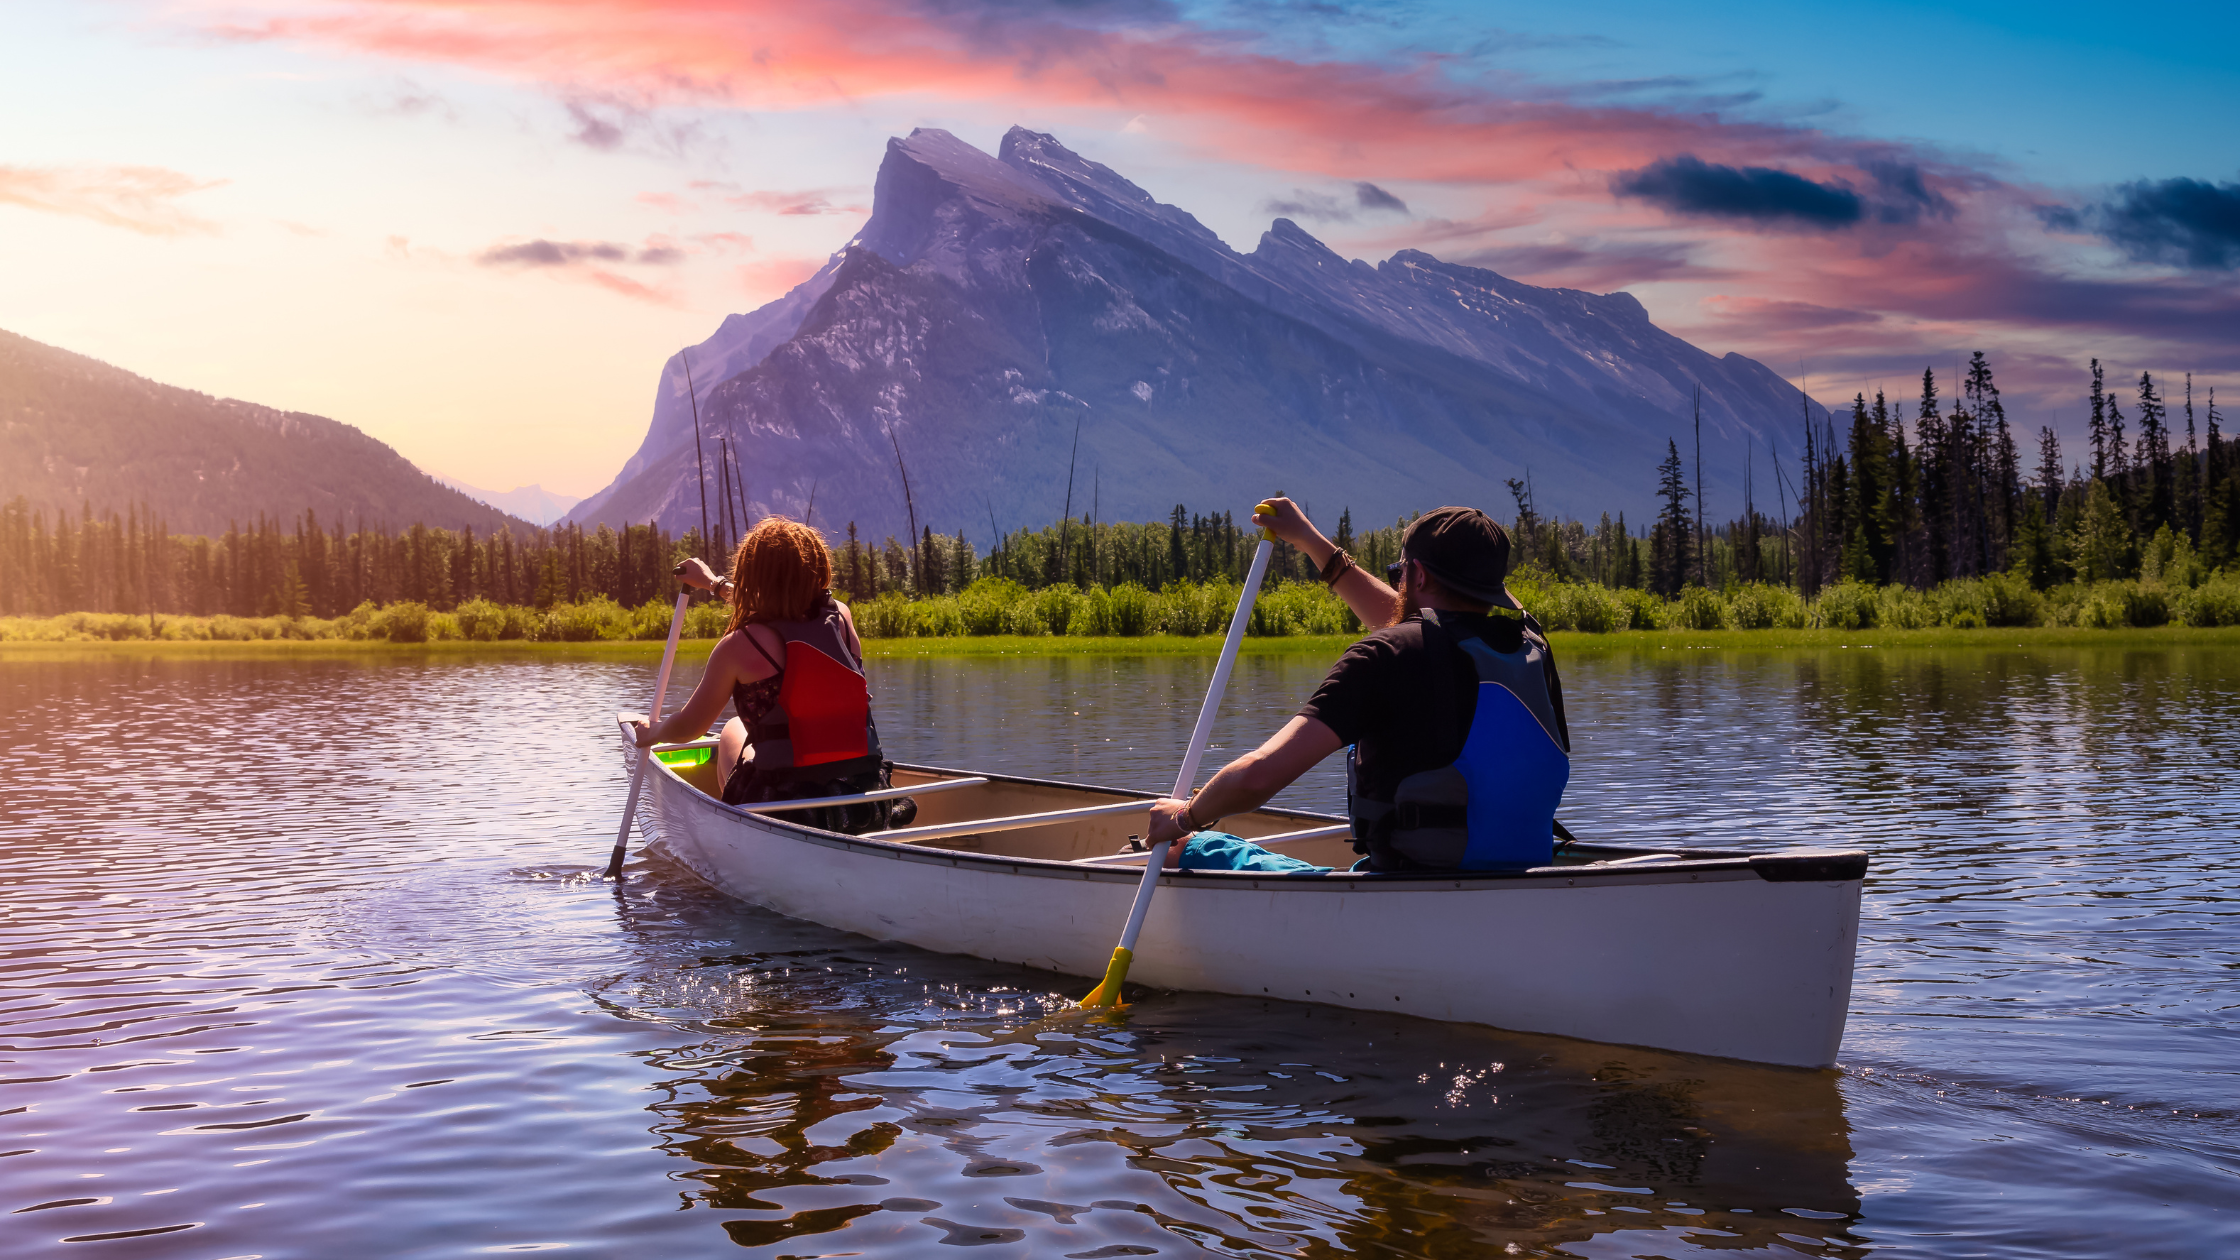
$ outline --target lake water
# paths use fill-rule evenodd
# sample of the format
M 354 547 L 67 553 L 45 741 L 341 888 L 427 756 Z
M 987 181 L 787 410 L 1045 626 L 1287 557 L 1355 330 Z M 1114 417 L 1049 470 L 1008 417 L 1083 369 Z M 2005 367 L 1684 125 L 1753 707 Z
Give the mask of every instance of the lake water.
M 849 937 L 726 902 L 659 860 L 637 859 L 621 888 L 597 880 L 625 791 L 609 719 L 648 700 L 651 665 L 591 660 L 0 660 L 0 1254 L 9 1257 L 446 1257 L 549 1250 L 589 1256 L 931 1256 L 954 1244 L 1000 1256 L 2240 1256 L 2240 649 L 1566 654 L 1566 691 L 1578 755 L 1564 816 L 1581 837 L 1748 847 L 1842 844 L 1872 852 L 1852 1013 L 1839 1071 L 1782 1070 L 1281 1002 L 1155 994 L 1110 1026 L 1056 1014 L 1086 983 Z M 877 661 L 880 730 L 897 758 L 1156 788 L 1170 780 L 1209 662 L 1129 658 Z M 1273 728 L 1313 686 L 1324 662 L 1280 655 L 1243 661 L 1216 739 L 1233 750 Z M 1293 788 L 1286 803 L 1330 809 L 1342 793 L 1328 771 Z

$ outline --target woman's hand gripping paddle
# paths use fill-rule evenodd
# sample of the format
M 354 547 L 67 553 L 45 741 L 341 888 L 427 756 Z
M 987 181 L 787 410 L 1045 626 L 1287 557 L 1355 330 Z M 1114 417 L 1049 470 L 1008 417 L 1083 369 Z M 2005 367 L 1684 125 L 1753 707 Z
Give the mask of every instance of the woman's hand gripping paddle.
M 1224 645 L 1170 796 L 1188 799 L 1204 750 L 1260 586 L 1265 575 L 1273 544 L 1273 535 L 1264 525 L 1235 612 L 1231 618 Z M 1132 961 L 1133 950 L 1161 875 L 1169 842 L 1162 841 L 1152 845 L 1133 905 L 1102 982 L 1080 1001 L 1083 1007 L 1110 1007 L 1120 1005 L 1122 987 Z M 1254 513 L 1257 522 L 1265 503 Z
M 656 689 L 648 719 L 648 729 L 659 729 L 665 697 L 686 615 L 691 593 L 688 589 L 678 595 L 657 679 Z M 626 805 L 606 873 L 607 879 L 621 878 L 628 837 L 634 818 L 648 764 L 653 755 L 649 745 L 639 749 L 639 756 L 633 771 Z

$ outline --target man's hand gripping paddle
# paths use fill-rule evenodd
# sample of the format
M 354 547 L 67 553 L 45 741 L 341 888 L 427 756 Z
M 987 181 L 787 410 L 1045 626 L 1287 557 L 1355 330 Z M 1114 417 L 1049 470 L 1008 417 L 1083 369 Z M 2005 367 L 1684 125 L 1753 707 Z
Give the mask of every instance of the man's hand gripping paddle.
M 1193 787 L 1197 770 L 1270 557 L 1275 536 L 1264 522 L 1273 520 L 1273 509 L 1266 502 L 1256 506 L 1254 520 L 1263 527 L 1244 585 L 1171 795 L 1187 800 Z M 1118 1007 L 1135 946 L 1160 877 L 1170 841 L 1153 844 L 1131 910 L 1102 982 L 1081 1000 L 1081 1007 Z

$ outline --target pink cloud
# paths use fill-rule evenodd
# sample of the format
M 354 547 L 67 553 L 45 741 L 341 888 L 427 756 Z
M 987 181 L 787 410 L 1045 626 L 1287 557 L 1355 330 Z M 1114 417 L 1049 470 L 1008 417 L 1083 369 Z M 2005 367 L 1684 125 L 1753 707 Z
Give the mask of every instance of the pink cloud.
M 734 272 L 740 287 L 749 297 L 764 300 L 774 299 L 814 275 L 823 263 L 815 259 L 779 258 L 739 266 Z
M 2083 348 L 2092 339 L 2153 338 L 2222 364 L 2240 355 L 2240 299 L 2214 276 L 2084 272 L 2080 242 L 2047 236 L 2028 208 L 2055 199 L 1913 146 L 1718 113 L 1714 103 L 1678 109 L 1623 105 L 1546 89 L 1498 90 L 1458 79 L 1439 58 L 1355 61 L 1277 55 L 1165 14 L 1136 25 L 1063 7 L 991 9 L 890 0 L 391 0 L 265 0 L 255 16 L 223 25 L 220 34 L 460 66 L 529 83 L 574 100 L 586 92 L 624 93 L 634 101 L 725 105 L 768 112 L 936 100 L 1034 111 L 1188 120 L 1163 132 L 1205 159 L 1343 180 L 1400 180 L 1490 190 L 1525 208 L 1458 222 L 1419 223 L 1386 239 L 1393 245 L 1442 245 L 1448 254 L 1538 281 L 1590 287 L 1718 283 L 1728 304 L 1707 306 L 1705 328 L 1771 360 L 1806 349 L 1897 355 L 1991 331 Z M 752 192 L 711 184 L 694 190 L 777 213 L 859 212 L 824 193 Z M 752 295 L 772 295 L 814 270 L 807 260 L 772 260 L 739 269 L 738 282 Z M 1507 233 L 1544 219 L 1562 230 L 1523 242 Z M 1783 204 L 1821 210 L 1769 220 Z
M 625 276 L 592 267 L 584 273 L 586 280 L 610 291 L 629 298 L 671 308 L 681 308 L 684 304 L 678 295 L 666 288 L 656 289 Z
M 223 185 L 226 181 L 206 181 L 163 168 L 139 166 L 47 168 L 0 166 L 0 204 L 84 219 L 156 237 L 217 232 L 216 224 L 192 215 L 174 203 L 183 196 Z
M 870 206 L 858 204 L 834 204 L 830 198 L 839 190 L 806 190 L 799 192 L 763 191 L 726 196 L 725 201 L 735 208 L 756 210 L 785 215 L 869 214 Z

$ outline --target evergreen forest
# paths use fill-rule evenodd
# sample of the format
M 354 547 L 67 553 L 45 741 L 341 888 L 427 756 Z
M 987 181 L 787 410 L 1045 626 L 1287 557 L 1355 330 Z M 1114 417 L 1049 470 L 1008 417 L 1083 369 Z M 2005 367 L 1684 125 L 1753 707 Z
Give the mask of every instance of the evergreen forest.
M 2066 453 L 2050 427 L 2018 441 L 1985 355 L 1976 353 L 1953 395 L 1925 370 L 1917 399 L 1855 396 L 1847 419 L 1806 426 L 1798 459 L 1769 459 L 1771 507 L 1759 507 L 1752 467 L 1739 511 L 1714 520 L 1676 432 L 1653 475 L 1661 509 L 1645 527 L 1604 513 L 1595 523 L 1540 515 L 1527 481 L 1505 485 L 1516 563 L 1510 586 L 1548 628 L 1567 630 L 2054 625 L 2240 624 L 2240 452 L 2225 436 L 2213 389 L 2197 402 L 2190 376 L 2172 399 L 2149 373 L 2113 388 L 2097 359 L 2089 365 L 2087 450 Z M 52 519 L 21 498 L 0 507 L 0 638 L 322 638 L 579 640 L 662 637 L 677 559 L 725 554 L 748 525 L 743 504 L 718 486 L 719 507 L 706 527 L 674 535 L 652 524 L 615 529 L 342 528 L 307 511 L 290 522 L 261 517 L 212 536 L 177 534 L 137 505 Z M 1111 522 L 1069 514 L 1046 526 L 993 533 L 997 545 L 980 555 L 963 533 L 866 540 L 853 524 L 831 531 L 836 585 L 866 635 L 1215 633 L 1223 629 L 1254 542 L 1233 511 L 1198 513 L 1178 504 L 1164 522 Z M 1250 630 L 1253 634 L 1350 633 L 1361 628 L 1291 548 L 1279 547 Z M 1397 559 L 1406 522 L 1360 529 L 1344 510 L 1333 537 L 1372 572 Z M 723 610 L 705 604 L 692 615 L 691 634 L 719 634 Z

